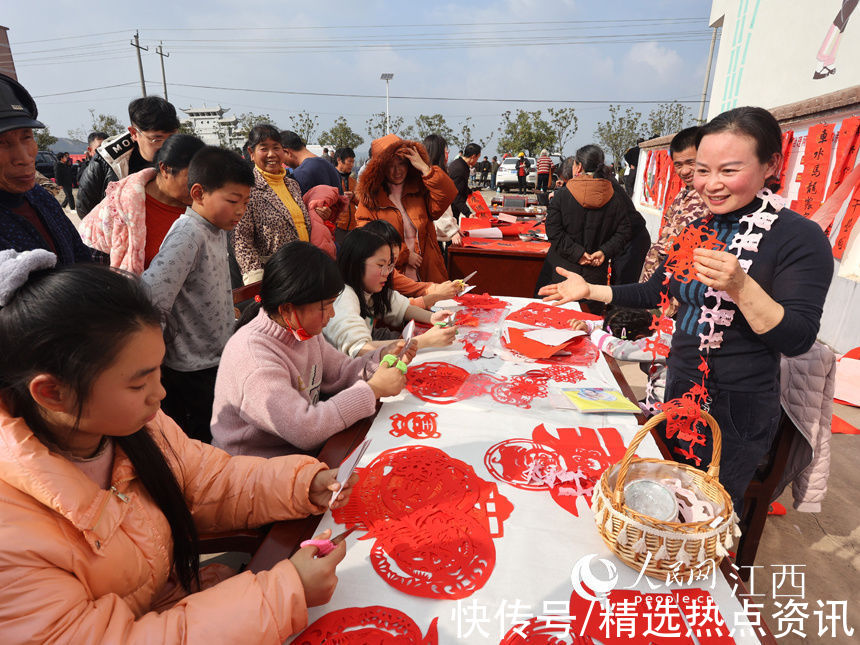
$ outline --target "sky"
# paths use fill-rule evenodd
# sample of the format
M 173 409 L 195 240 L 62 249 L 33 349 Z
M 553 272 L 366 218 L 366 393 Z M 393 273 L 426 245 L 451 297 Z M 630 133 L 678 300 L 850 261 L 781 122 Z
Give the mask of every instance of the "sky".
M 169 99 L 178 108 L 219 104 L 235 113 L 269 113 L 280 128 L 288 128 L 290 115 L 306 110 L 319 117 L 320 133 L 342 114 L 365 141 L 358 149 L 360 157 L 370 144 L 364 124 L 370 115 L 385 110 L 383 71 L 392 73 L 390 111 L 410 124 L 418 114 L 442 113 L 452 128 L 471 115 L 476 135 L 483 138 L 496 131 L 485 152 L 495 154 L 502 111 L 574 106 L 579 129 L 565 147 L 566 154 L 593 141 L 596 124 L 606 118 L 608 103 L 629 103 L 645 115 L 657 105 L 634 101 L 688 101 L 694 117 L 698 113 L 711 35 L 707 22 L 711 3 L 673 0 L 615 0 L 608 2 L 569 0 L 498 0 L 494 2 L 392 2 L 384 0 L 301 2 L 239 0 L 118 2 L 114 1 L 7 2 L 1 19 L 6 26 L 20 82 L 35 96 L 41 118 L 55 136 L 68 136 L 68 131 L 89 125 L 89 108 L 127 120 L 127 103 L 141 94 L 136 54 L 129 40 L 139 30 L 147 93 L 163 95 L 160 58 L 154 51 L 162 41 Z M 322 96 L 287 92 L 356 95 L 364 96 Z

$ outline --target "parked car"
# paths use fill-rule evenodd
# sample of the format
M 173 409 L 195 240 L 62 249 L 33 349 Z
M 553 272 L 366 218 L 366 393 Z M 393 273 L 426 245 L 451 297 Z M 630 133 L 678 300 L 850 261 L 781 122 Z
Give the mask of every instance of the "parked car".
M 496 174 L 496 186 L 503 192 L 510 189 L 516 189 L 519 185 L 516 168 L 517 157 L 510 157 L 503 160 Z M 529 172 L 526 178 L 528 188 L 533 189 L 536 185 L 536 161 L 534 157 L 526 157 L 530 163 Z
M 37 171 L 46 177 L 52 179 L 54 178 L 54 164 L 57 160 L 57 156 L 52 151 L 46 150 L 38 150 L 35 165 Z

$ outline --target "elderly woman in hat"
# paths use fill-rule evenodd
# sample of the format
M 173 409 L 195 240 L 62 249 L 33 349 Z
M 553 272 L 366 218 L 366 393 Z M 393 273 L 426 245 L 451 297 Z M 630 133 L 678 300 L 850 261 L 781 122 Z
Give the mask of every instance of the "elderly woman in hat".
M 28 251 L 35 249 L 45 249 L 55 253 L 59 265 L 92 260 L 94 252 L 84 245 L 77 231 L 53 196 L 36 183 L 35 161 L 38 148 L 32 129 L 46 127 L 38 120 L 36 104 L 26 89 L 10 77 L 0 74 L 0 250 Z
M 447 281 L 448 277 L 441 251 L 436 241 L 436 231 L 433 221 L 443 215 L 458 194 L 455 184 L 439 166 L 430 165 L 426 150 L 421 143 L 404 140 L 391 133 L 372 142 L 372 157 L 358 183 L 359 205 L 356 212 L 358 226 L 377 219 L 387 220 L 396 228 L 403 241 L 400 252 L 395 259 L 395 267 L 402 273 L 413 280 L 441 283 Z

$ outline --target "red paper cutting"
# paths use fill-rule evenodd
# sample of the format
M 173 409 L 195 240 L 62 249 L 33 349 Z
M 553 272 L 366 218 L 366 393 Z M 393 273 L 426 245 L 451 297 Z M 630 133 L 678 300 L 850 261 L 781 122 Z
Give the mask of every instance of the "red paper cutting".
M 535 461 L 543 470 L 550 466 L 562 468 L 559 455 L 555 451 L 532 440 L 521 438 L 515 438 L 500 442 L 492 446 L 485 454 L 484 462 L 487 469 L 493 477 L 510 485 L 523 490 L 544 490 L 549 487 L 543 482 L 531 482 L 526 480 L 524 475 Z
M 477 330 L 468 330 L 458 333 L 457 340 L 464 344 L 468 342 L 474 345 L 486 344 L 492 337 L 492 332 Z
M 698 249 L 725 250 L 725 244 L 719 240 L 714 232 L 705 225 L 694 226 L 689 224 L 673 241 L 665 262 L 665 270 L 671 271 L 672 277 L 683 283 L 688 283 L 695 279 L 693 264 L 693 250 Z
M 565 329 L 569 329 L 572 320 L 602 320 L 601 316 L 595 315 L 538 302 L 534 302 L 506 316 L 508 321 L 523 323 L 535 327 Z
M 477 319 L 479 324 L 490 324 L 499 322 L 503 317 L 506 310 L 501 308 L 491 309 L 484 309 L 476 307 L 465 307 L 459 310 L 459 312 L 467 314 Z
M 509 341 L 502 339 L 502 344 L 506 347 L 528 358 L 541 359 L 548 358 L 566 349 L 568 345 L 574 343 L 579 337 L 564 342 L 555 346 L 549 346 L 534 340 L 526 337 L 526 330 L 509 326 L 508 330 Z
M 486 293 L 479 295 L 471 293 L 466 293 L 453 299 L 460 305 L 482 309 L 503 309 L 507 307 L 508 303 L 492 296 Z
M 545 359 L 537 359 L 538 364 L 555 365 L 590 366 L 595 363 L 598 359 L 600 355 L 599 349 L 593 344 L 589 338 L 584 335 L 573 340 L 565 349 L 565 353 L 570 353 L 566 355 L 559 354 Z
M 483 346 L 479 349 L 475 347 L 475 345 L 467 341 L 466 340 L 463 344 L 466 356 L 469 360 L 476 360 L 482 357 L 485 348 Z
M 420 629 L 411 618 L 402 612 L 392 608 L 377 605 L 365 607 L 352 607 L 333 611 L 323 616 L 310 625 L 293 641 L 293 645 L 438 645 L 437 625 L 438 617 L 432 620 L 426 636 L 422 637 Z
M 429 402 L 444 404 L 452 403 L 458 400 L 457 395 L 463 384 L 469 376 L 469 372 L 461 368 L 448 363 L 440 362 L 427 362 L 419 365 L 411 366 L 407 373 L 407 380 L 406 387 L 414 396 Z
M 456 313 L 454 319 L 454 324 L 457 326 L 469 326 L 474 327 L 479 325 L 480 323 L 477 317 L 465 311 L 461 310 Z
M 508 382 L 502 383 L 494 387 L 491 394 L 494 400 L 504 404 L 514 405 L 528 409 L 531 403 L 534 398 L 544 398 L 549 394 L 546 385 L 546 380 L 538 380 L 530 378 L 526 376 L 516 376 L 511 378 Z
M 511 514 L 514 506 L 498 491 L 497 484 L 480 479 L 471 466 L 437 449 L 424 446 L 406 446 L 384 451 L 365 468 L 358 469 L 359 478 L 347 506 L 332 512 L 336 522 L 369 531 L 362 539 L 376 539 L 371 552 L 371 563 L 379 575 L 395 588 L 410 594 L 425 597 L 455 599 L 464 598 L 483 586 L 491 574 L 495 563 L 495 551 L 492 538 L 503 536 L 503 523 Z
M 414 411 L 404 416 L 397 414 L 390 417 L 392 424 L 392 428 L 389 432 L 391 435 L 397 437 L 406 435 L 414 439 L 437 438 L 441 436 L 437 429 L 437 424 L 436 419 L 438 415 L 434 412 Z
M 542 368 L 541 371 L 552 380 L 561 383 L 565 383 L 574 384 L 585 379 L 584 373 L 574 367 L 562 365 L 553 365 Z

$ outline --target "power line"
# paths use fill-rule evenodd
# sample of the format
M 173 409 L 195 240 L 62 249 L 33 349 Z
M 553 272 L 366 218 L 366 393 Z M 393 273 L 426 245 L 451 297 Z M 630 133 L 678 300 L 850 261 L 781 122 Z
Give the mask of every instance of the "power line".
M 577 103 L 592 104 L 608 104 L 612 103 L 629 104 L 655 104 L 673 102 L 673 100 L 598 100 L 584 99 L 570 100 L 548 99 L 500 98 L 489 98 L 485 97 L 473 98 L 391 95 L 390 99 L 409 100 L 484 102 L 529 103 L 573 104 Z M 220 86 L 180 83 L 170 83 L 171 86 L 224 91 L 234 91 L 307 96 L 317 96 L 347 98 L 384 99 L 385 95 L 324 92 L 314 92 L 290 90 L 281 90 L 246 88 L 233 88 Z M 684 100 L 677 103 L 700 103 L 695 100 Z
M 120 87 L 124 87 L 132 85 L 136 85 L 136 82 L 128 82 L 92 88 L 60 92 L 38 95 L 34 95 L 33 98 L 41 98 L 74 94 L 89 92 Z

